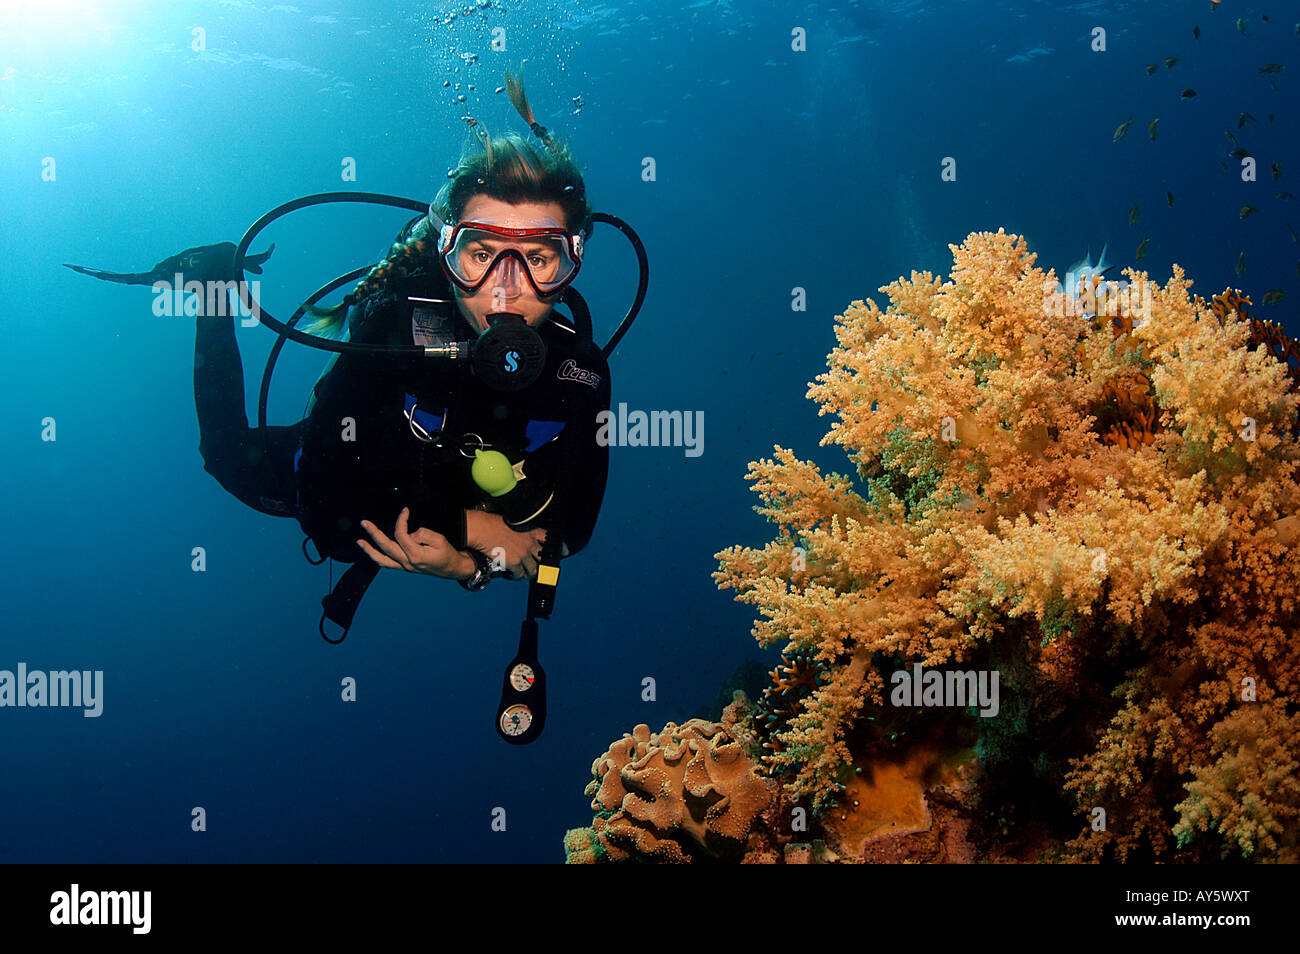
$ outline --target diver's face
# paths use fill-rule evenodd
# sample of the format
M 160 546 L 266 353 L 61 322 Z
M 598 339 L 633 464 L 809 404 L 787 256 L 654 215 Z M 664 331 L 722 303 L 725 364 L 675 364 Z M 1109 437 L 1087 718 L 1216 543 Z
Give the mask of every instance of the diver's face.
M 522 267 L 517 260 L 507 256 L 498 261 L 487 281 L 471 294 L 453 284 L 452 288 L 461 313 L 478 334 L 489 328 L 487 317 L 490 313 L 504 311 L 523 315 L 528 325 L 536 327 L 547 318 L 560 294 L 540 298 L 526 277 L 517 271 Z M 485 195 L 474 195 L 466 205 L 460 221 L 477 221 L 509 228 L 566 227 L 564 209 L 557 203 L 510 203 Z

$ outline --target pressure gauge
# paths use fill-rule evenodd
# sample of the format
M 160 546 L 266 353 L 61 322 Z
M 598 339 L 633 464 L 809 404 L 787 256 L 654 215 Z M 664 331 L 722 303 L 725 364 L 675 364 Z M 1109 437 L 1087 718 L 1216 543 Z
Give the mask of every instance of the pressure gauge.
M 501 713 L 500 720 L 500 729 L 506 736 L 519 736 L 527 732 L 533 722 L 533 716 L 529 707 L 521 704 L 516 704 L 510 706 Z
M 511 686 L 516 690 L 520 692 L 525 692 L 532 688 L 535 678 L 534 670 L 528 665 L 521 663 L 514 666 L 509 677 Z

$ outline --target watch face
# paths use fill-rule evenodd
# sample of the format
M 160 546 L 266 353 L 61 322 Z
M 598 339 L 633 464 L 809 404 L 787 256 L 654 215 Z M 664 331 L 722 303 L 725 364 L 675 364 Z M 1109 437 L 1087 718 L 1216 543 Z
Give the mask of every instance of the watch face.
M 490 580 L 490 565 L 486 556 L 475 550 L 469 550 L 475 564 L 475 574 L 463 582 L 466 588 L 473 590 L 483 588 Z

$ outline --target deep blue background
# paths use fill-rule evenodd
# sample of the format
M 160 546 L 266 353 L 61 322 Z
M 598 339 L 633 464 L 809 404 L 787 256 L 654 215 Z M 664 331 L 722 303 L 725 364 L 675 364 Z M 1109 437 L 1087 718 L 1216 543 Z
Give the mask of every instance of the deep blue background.
M 1297 249 L 1285 228 L 1295 204 L 1272 198 L 1297 175 L 1294 17 L 1239 3 L 848 3 L 395 3 L 243 4 L 61 3 L 0 4 L 0 431 L 5 528 L 0 668 L 105 670 L 104 716 L 89 720 L 73 709 L 0 709 L 0 861 L 561 861 L 563 830 L 591 821 L 584 787 L 594 758 L 633 725 L 711 715 L 720 685 L 748 657 L 770 662 L 749 636 L 751 613 L 710 581 L 718 549 L 770 539 L 744 478 L 747 463 L 781 444 L 833 471 L 850 469 L 804 394 L 834 344 L 833 315 L 903 273 L 951 265 L 946 244 L 999 225 L 1022 235 L 1058 271 L 1104 244 L 1122 267 L 1150 234 L 1145 267 L 1161 282 L 1178 261 L 1207 296 L 1233 283 L 1260 301 L 1266 288 L 1286 289 L 1283 305 L 1255 310 L 1295 330 Z M 59 267 L 63 261 L 134 271 L 191 245 L 236 240 L 261 212 L 302 193 L 351 189 L 432 198 L 465 143 L 467 110 L 497 131 L 528 132 L 496 89 L 521 58 L 538 120 L 572 139 L 595 207 L 621 215 L 640 231 L 652 260 L 652 287 L 640 320 L 612 358 L 616 405 L 706 412 L 704 456 L 669 448 L 616 448 L 596 537 L 565 569 L 556 614 L 541 626 L 552 708 L 545 736 L 528 749 L 505 746 L 491 726 L 503 666 L 513 653 L 527 588 L 498 582 L 481 594 L 399 572 L 380 573 L 344 646 L 325 646 L 315 631 L 327 571 L 302 561 L 298 525 L 246 510 L 201 470 L 192 397 L 192 321 L 153 317 L 149 290 L 97 283 Z M 263 234 L 278 245 L 262 283 L 267 308 L 280 317 L 326 278 L 378 258 L 405 217 L 369 207 L 304 210 Z M 636 276 L 625 242 L 602 227 L 579 279 L 604 340 L 628 303 Z M 296 421 L 323 356 L 290 346 L 272 392 L 271 421 Z M 1226 171 L 1227 129 L 1262 160 L 1257 184 Z M 251 403 L 272 333 L 240 330 Z M 358 679 L 359 702 L 340 702 L 342 677 Z M 192 806 L 208 809 L 208 832 L 190 832 Z M 1148 78 L 1142 67 L 1177 54 L 1181 62 Z M 943 156 L 958 160 L 957 182 L 939 181 Z M 192 547 L 207 548 L 207 573 L 190 571 Z M 808 312 L 791 313 L 793 287 L 808 289 Z M 1285 63 L 1275 92 L 1257 67 Z M 808 52 L 791 52 L 792 28 L 807 28 Z M 643 677 L 658 680 L 658 702 L 640 701 Z M 1108 52 L 1089 50 L 1093 27 L 1106 28 Z M 40 441 L 42 418 L 57 419 L 57 443 Z M 356 158 L 358 182 L 340 180 L 342 158 Z M 492 28 L 506 28 L 507 52 L 488 48 Z M 191 28 L 206 29 L 207 53 L 191 51 Z M 507 809 L 507 832 L 490 830 L 494 807 Z M 657 182 L 641 181 L 644 156 L 657 160 Z M 43 158 L 56 159 L 57 181 L 41 181 Z M 1133 116 L 1128 139 L 1112 143 L 1115 125 Z M 1260 119 L 1237 133 L 1241 111 Z

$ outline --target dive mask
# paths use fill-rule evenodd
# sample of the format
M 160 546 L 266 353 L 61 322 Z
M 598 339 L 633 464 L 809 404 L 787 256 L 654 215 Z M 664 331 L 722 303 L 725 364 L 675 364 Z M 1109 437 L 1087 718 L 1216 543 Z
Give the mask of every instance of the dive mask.
M 477 292 L 494 274 L 505 299 L 517 298 L 522 291 L 522 281 L 526 280 L 539 297 L 553 296 L 563 290 L 575 277 L 580 267 L 582 254 L 582 236 L 560 227 L 517 228 L 505 227 L 486 222 L 466 221 L 457 224 L 441 226 L 438 243 L 439 259 L 448 278 L 467 293 Z

